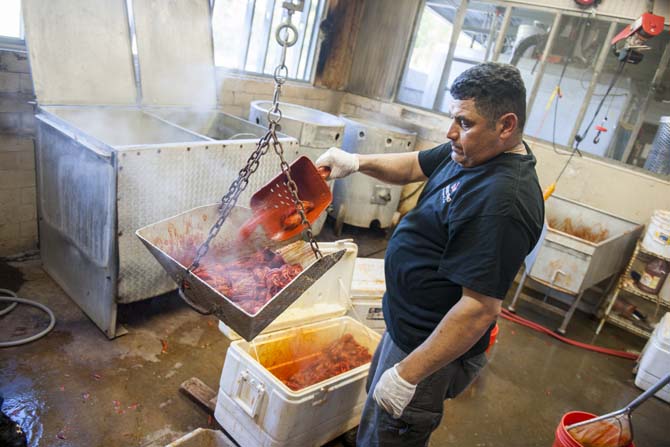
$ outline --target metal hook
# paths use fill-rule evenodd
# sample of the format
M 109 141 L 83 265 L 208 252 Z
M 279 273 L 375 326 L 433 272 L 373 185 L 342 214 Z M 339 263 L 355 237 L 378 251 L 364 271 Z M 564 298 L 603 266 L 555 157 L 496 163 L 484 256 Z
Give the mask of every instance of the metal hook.
M 597 125 L 599 126 L 595 126 L 595 128 L 597 131 L 596 135 L 594 136 L 593 141 L 594 144 L 598 144 L 600 140 L 600 137 L 603 132 L 607 132 L 607 128 L 601 125 Z M 602 121 L 604 125 L 604 121 L 608 118 L 605 118 L 606 119 Z

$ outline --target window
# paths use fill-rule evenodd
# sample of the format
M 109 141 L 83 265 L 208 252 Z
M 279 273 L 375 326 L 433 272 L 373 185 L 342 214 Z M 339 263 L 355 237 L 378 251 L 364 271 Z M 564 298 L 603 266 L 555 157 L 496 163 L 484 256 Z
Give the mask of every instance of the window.
M 470 1 L 467 5 L 460 32 L 458 36 L 454 50 L 454 56 L 450 66 L 446 84 L 440 92 L 442 96 L 438 101 L 439 111 L 448 112 L 450 103 L 453 99 L 449 93 L 449 87 L 458 75 L 469 68 L 482 62 L 491 60 L 496 39 L 500 29 L 504 9 L 486 2 Z
M 0 3 L 0 39 L 7 40 L 23 40 L 23 29 L 21 17 L 21 0 L 2 0 Z
M 398 101 L 430 109 L 434 106 L 438 86 L 446 62 L 450 39 L 453 32 L 453 24 L 437 11 L 448 11 L 454 16 L 457 8 L 447 5 L 439 6 L 427 3 L 421 15 L 418 28 L 416 32 L 411 52 L 397 96 Z
M 512 8 L 508 29 L 504 36 L 501 51 L 497 61 L 515 65 L 520 71 L 527 89 L 527 99 L 530 94 L 537 72 L 538 64 L 547 41 L 549 31 L 555 19 L 555 13 L 541 10 L 530 10 L 519 8 Z
M 213 14 L 213 33 L 216 65 L 231 69 L 268 75 L 273 73 L 281 55 L 281 48 L 274 37 L 275 30 L 284 18 L 286 13 L 282 6 L 282 0 L 215 0 Z M 286 62 L 290 79 L 311 81 L 317 48 L 319 26 L 326 4 L 326 0 L 305 0 L 303 11 L 294 13 L 291 21 L 298 29 L 298 39 L 295 45 L 288 49 Z
M 582 118 L 584 127 L 589 123 L 615 72 L 606 71 L 602 75 L 589 101 L 586 97 L 603 43 L 607 38 L 611 22 L 593 19 L 589 17 L 565 15 L 560 18 L 559 25 L 550 50 L 534 97 L 529 97 L 529 110 L 525 134 L 563 146 L 572 146 L 573 132 L 581 133 L 587 129 L 576 129 L 577 119 Z M 610 122 L 616 122 L 628 95 L 625 80 L 620 78 L 606 99 L 599 115 L 605 116 L 603 112 L 607 111 Z M 611 133 L 604 132 L 597 143 L 592 143 L 596 133 L 592 129 L 580 145 L 580 149 L 602 156 L 611 138 Z M 523 57 L 516 64 L 526 72 L 531 64 L 527 58 Z M 546 41 L 549 35 L 548 30 L 540 34 L 540 39 Z M 586 113 L 578 113 L 587 99 Z M 526 39 L 534 40 L 536 34 Z M 534 68 L 539 59 L 535 59 Z M 527 82 L 527 86 L 534 85 Z M 528 96 L 534 93 L 529 91 Z M 560 85 L 560 97 L 558 95 Z
M 670 70 L 667 63 L 670 58 L 670 36 L 666 31 L 650 40 L 641 63 L 621 65 L 611 49 L 610 40 L 631 21 L 556 10 L 546 7 L 513 7 L 507 2 L 485 2 L 473 0 L 427 0 L 419 16 L 408 59 L 396 95 L 397 101 L 447 114 L 452 100 L 448 89 L 454 79 L 467 68 L 484 61 L 498 61 L 512 64 L 518 67 L 526 85 L 528 110 L 525 134 L 571 150 L 582 135 L 579 150 L 593 155 L 610 158 L 643 168 L 663 116 L 670 115 Z M 603 96 L 611 85 L 610 94 Z
M 670 54 L 670 35 L 665 31 L 647 42 L 651 50 L 645 52 L 642 62 L 636 65 L 626 64 L 618 85 L 625 85 L 629 94 L 617 121 L 611 121 L 609 132 L 613 134 L 611 141 L 606 150 L 605 156 L 640 167 L 644 167 L 662 117 L 670 115 L 670 72 L 667 61 Z M 611 54 L 608 58 L 608 64 L 613 72 L 617 60 Z M 666 60 L 662 65 L 661 59 Z M 605 87 L 600 85 L 601 91 Z
M 499 33 L 505 8 L 487 2 L 473 1 L 461 4 L 458 0 L 443 0 L 439 1 L 427 1 L 421 15 L 418 28 L 397 97 L 399 101 L 447 113 L 452 98 L 449 94 L 448 87 L 455 78 L 466 69 L 481 62 L 491 59 Z M 456 33 L 456 42 L 452 45 L 453 34 Z

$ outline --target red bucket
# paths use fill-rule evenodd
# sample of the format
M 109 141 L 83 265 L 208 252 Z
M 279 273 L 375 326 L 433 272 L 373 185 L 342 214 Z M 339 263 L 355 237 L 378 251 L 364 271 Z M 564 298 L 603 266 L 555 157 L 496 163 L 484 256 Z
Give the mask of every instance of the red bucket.
M 490 337 L 488 346 L 485 352 L 487 354 L 488 354 L 491 348 L 492 348 L 496 341 L 497 336 L 499 332 L 499 327 L 497 323 L 496 324 L 490 333 Z
M 576 423 L 595 418 L 597 416 L 590 413 L 578 411 L 573 411 L 565 414 L 562 419 L 556 430 L 555 436 L 555 440 L 552 447 L 583 447 L 581 443 L 578 442 L 567 432 L 566 427 Z M 634 447 L 634 443 L 632 442 L 626 447 Z

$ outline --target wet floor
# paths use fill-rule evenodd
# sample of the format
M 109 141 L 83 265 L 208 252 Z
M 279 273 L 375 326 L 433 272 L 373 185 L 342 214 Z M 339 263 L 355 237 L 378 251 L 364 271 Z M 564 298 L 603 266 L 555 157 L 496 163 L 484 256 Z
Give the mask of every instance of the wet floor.
M 20 296 L 37 300 L 54 309 L 58 322 L 55 329 L 43 339 L 28 345 L 0 350 L 0 395 L 4 397 L 3 411 L 17 421 L 29 435 L 30 446 L 162 446 L 196 428 L 216 426 L 206 412 L 178 391 L 182 381 L 195 376 L 216 390 L 228 342 L 218 330 L 216 319 L 196 314 L 171 295 L 122 306 L 119 317 L 130 333 L 112 341 L 108 340 L 49 277 L 41 268 L 39 260 L 11 264 L 23 274 L 22 283 L 9 273 L 0 277 L 18 287 Z M 565 412 L 576 409 L 601 414 L 619 408 L 641 392 L 633 384 L 634 362 L 581 350 L 505 320 L 500 320 L 501 330 L 487 366 L 476 383 L 461 396 L 445 403 L 445 418 L 431 439 L 431 446 L 550 446 L 557 423 Z M 670 446 L 670 404 L 653 398 L 634 413 L 636 445 L 644 447 Z M 594 333 L 597 322 L 578 312 L 570 325 L 568 335 L 584 342 L 595 342 L 603 346 L 636 351 L 642 348 L 643 340 L 608 325 L 596 339 Z M 46 318 L 36 310 L 20 307 L 0 320 L 0 341 L 38 330 L 46 324 Z M 366 231 L 345 227 L 344 237 L 354 238 L 359 245 L 359 256 L 382 257 L 386 239 L 383 232 Z M 529 304 L 521 303 L 518 313 L 554 328 L 559 324 L 558 317 L 540 312 Z M 320 239 L 335 240 L 330 228 L 326 227 Z

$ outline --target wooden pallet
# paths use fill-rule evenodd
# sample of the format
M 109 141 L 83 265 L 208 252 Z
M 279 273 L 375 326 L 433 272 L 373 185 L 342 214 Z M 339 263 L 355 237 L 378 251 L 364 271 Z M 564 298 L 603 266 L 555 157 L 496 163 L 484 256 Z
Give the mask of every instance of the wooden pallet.
M 195 376 L 183 382 L 180 386 L 180 390 L 188 396 L 194 401 L 202 406 L 208 413 L 213 415 L 216 407 L 217 393 L 203 382 Z

